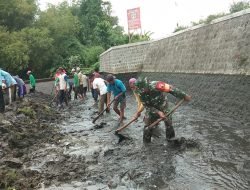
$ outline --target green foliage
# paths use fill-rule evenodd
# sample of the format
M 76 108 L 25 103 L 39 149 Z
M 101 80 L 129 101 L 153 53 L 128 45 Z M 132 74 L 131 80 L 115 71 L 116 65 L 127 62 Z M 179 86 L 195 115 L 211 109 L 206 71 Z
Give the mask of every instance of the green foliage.
M 0 0 L 0 25 L 7 27 L 9 31 L 19 30 L 32 24 L 35 15 L 37 11 L 37 9 L 36 0 Z
M 217 14 L 210 15 L 205 19 L 201 19 L 197 22 L 191 22 L 192 26 L 195 26 L 201 24 L 210 24 L 211 22 L 211 21 L 216 19 L 227 15 L 226 13 L 219 13 Z
M 80 66 L 81 60 L 80 61 L 80 56 L 71 56 L 69 59 L 69 68 L 77 67 Z
M 36 0 L 0 0 L 0 57 L 1 67 L 13 74 L 17 74 L 24 73 L 28 68 L 32 70 L 38 78 L 42 77 L 46 77 L 53 74 L 57 68 L 61 66 L 70 69 L 76 65 L 82 67 L 92 69 L 98 66 L 99 55 L 111 46 L 124 44 L 128 41 L 122 27 L 118 26 L 118 18 L 111 16 L 112 8 L 111 3 L 107 1 L 97 0 L 74 0 L 72 5 L 68 5 L 66 1 L 56 6 L 50 4 L 48 9 L 44 11 L 37 11 Z
M 18 33 L 11 33 L 7 31 L 4 27 L 0 27 L 0 57 L 1 67 L 5 68 L 7 70 L 11 70 L 15 72 L 19 71 L 19 70 L 24 68 L 27 67 L 29 59 L 28 54 L 29 49 L 27 45 L 23 39 L 19 38 L 17 34 Z
M 246 9 L 250 8 L 250 4 L 248 0 L 248 2 L 241 1 L 236 3 L 235 1 L 230 7 L 230 11 L 229 9 L 230 13 L 233 13 L 241 11 L 245 9 Z
M 230 6 L 230 10 L 229 11 L 231 14 L 242 10 L 250 8 L 250 4 L 249 2 L 241 1 L 239 2 L 235 2 Z M 224 16 L 229 15 L 226 13 L 219 13 L 217 14 L 210 15 L 205 19 L 201 19 L 197 22 L 191 22 L 192 27 L 193 26 L 201 24 L 207 24 L 211 23 L 211 21 Z
M 111 43 L 111 36 L 112 28 L 111 24 L 107 21 L 103 20 L 105 21 L 102 21 L 98 23 L 97 24 L 94 30 L 94 32 L 95 40 L 97 44 L 101 44 L 105 49 L 109 48 Z
M 29 51 L 27 55 L 29 58 L 29 62 L 28 67 L 32 69 L 34 73 L 38 73 L 36 76 L 39 77 L 39 72 L 39 71 L 43 70 L 43 72 L 47 74 L 47 70 L 48 70 L 50 66 L 49 61 L 51 57 L 51 53 L 53 46 L 53 42 L 54 40 L 49 36 L 49 32 L 47 28 L 24 28 L 18 33 L 17 34 L 19 38 L 23 40 L 28 47 Z
M 187 26 L 178 26 L 174 29 L 174 33 L 179 31 L 184 30 L 188 28 Z
M 139 34 L 130 33 L 130 36 L 127 36 L 127 40 L 129 43 L 129 37 L 130 39 L 130 43 L 140 42 L 147 41 L 151 40 L 151 36 L 153 33 L 149 31 Z
M 101 46 L 94 46 L 89 48 L 88 48 L 86 52 L 86 56 L 85 60 L 86 62 L 85 67 L 90 67 L 94 63 L 98 62 L 99 56 L 99 55 L 105 51 L 105 49 Z
M 228 14 L 222 13 L 217 13 L 219 14 L 209 15 L 204 22 L 206 24 L 212 23 L 211 22 L 211 21 L 216 19 L 227 15 Z

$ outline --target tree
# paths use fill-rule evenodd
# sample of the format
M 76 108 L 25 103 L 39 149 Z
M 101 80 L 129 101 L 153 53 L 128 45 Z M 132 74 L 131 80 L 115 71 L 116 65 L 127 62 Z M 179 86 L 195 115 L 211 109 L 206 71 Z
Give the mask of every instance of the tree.
M 31 25 L 34 19 L 37 9 L 36 0 L 0 0 L 0 25 L 6 26 L 9 31 L 19 30 L 26 27 Z
M 109 48 L 111 43 L 111 36 L 112 28 L 111 24 L 107 21 L 103 20 L 105 21 L 102 21 L 98 23 L 97 24 L 97 25 L 94 30 L 94 34 L 96 43 L 96 45 L 98 44 L 102 45 L 105 49 Z
M 42 76 L 40 71 L 43 71 L 43 74 L 48 74 L 49 68 L 51 66 L 51 62 L 52 56 L 51 56 L 53 49 L 53 42 L 54 40 L 50 37 L 49 32 L 47 28 L 25 28 L 20 31 L 21 32 L 16 32 L 15 35 L 20 39 L 27 45 L 29 50 L 27 55 L 29 56 L 29 60 L 28 67 L 32 69 L 35 72 L 39 74 L 35 75 L 39 77 Z
M 230 13 L 233 13 L 238 12 L 245 9 L 250 8 L 250 3 L 248 2 L 241 1 L 236 3 L 235 1 L 230 7 Z
M 28 45 L 22 39 L 18 37 L 17 33 L 10 33 L 5 29 L 7 28 L 0 27 L 0 37 L 1 41 L 0 46 L 0 57 L 1 67 L 10 72 L 15 72 L 15 73 L 27 67 L 28 65 L 29 58 L 28 53 L 29 52 Z
M 80 56 L 76 56 L 78 55 L 74 56 L 71 56 L 69 59 L 68 65 L 69 64 L 67 67 L 69 68 L 72 68 L 80 66 L 81 60 L 80 61 Z

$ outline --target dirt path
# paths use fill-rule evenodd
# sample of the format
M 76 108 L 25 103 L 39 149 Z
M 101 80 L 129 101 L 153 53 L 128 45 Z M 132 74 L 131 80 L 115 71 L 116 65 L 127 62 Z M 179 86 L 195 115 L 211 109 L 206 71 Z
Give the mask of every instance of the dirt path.
M 27 160 L 22 167 L 36 174 L 40 178 L 39 183 L 35 188 L 46 189 L 61 189 L 65 190 L 82 189 L 191 189 L 250 189 L 250 162 L 249 139 L 250 132 L 247 126 L 229 118 L 220 118 L 201 111 L 193 109 L 189 105 L 180 107 L 174 116 L 173 120 L 177 137 L 184 137 L 185 139 L 182 144 L 171 144 L 166 141 L 164 136 L 164 132 L 160 125 L 161 137 L 153 139 L 152 143 L 145 145 L 142 142 L 142 131 L 143 127 L 142 118 L 136 123 L 132 125 L 121 133 L 127 138 L 118 145 L 118 137 L 114 135 L 114 131 L 118 126 L 117 117 L 113 111 L 109 114 L 105 114 L 94 126 L 91 121 L 96 114 L 97 109 L 94 105 L 89 93 L 86 103 L 82 104 L 78 101 L 71 102 L 72 108 L 63 111 L 62 116 L 62 122 L 58 122 L 60 137 L 55 141 L 45 142 L 42 147 L 38 147 L 27 155 Z M 127 118 L 130 118 L 136 109 L 136 104 L 133 97 L 128 96 L 128 103 L 126 111 Z

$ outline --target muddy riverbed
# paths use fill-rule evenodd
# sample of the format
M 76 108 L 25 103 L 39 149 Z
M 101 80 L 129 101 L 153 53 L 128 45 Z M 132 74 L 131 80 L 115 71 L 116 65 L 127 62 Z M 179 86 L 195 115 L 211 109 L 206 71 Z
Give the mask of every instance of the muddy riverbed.
M 249 143 L 250 131 L 248 126 L 243 123 L 229 118 L 216 116 L 191 107 L 188 104 L 180 107 L 174 115 L 173 121 L 177 137 L 183 140 L 179 143 L 168 143 L 165 138 L 163 128 L 160 124 L 158 136 L 154 138 L 150 144 L 142 144 L 142 137 L 143 122 L 141 117 L 138 122 L 133 124 L 121 133 L 126 137 L 120 144 L 119 139 L 114 133 L 115 129 L 119 126 L 118 118 L 112 110 L 111 114 L 106 114 L 93 125 L 91 121 L 97 114 L 97 109 L 89 93 L 88 98 L 83 104 L 77 100 L 71 102 L 71 107 L 64 110 L 56 120 L 56 133 L 52 130 L 53 136 L 52 140 L 43 141 L 37 147 L 33 146 L 30 150 L 25 152 L 25 160 L 22 155 L 20 169 L 27 171 L 23 179 L 31 179 L 35 182 L 34 186 L 26 189 L 45 189 L 49 190 L 58 189 L 72 190 L 79 189 L 175 189 L 250 189 L 250 156 Z M 136 103 L 133 96 L 128 95 L 126 114 L 127 123 L 136 109 Z M 48 136 L 51 134 L 43 134 Z

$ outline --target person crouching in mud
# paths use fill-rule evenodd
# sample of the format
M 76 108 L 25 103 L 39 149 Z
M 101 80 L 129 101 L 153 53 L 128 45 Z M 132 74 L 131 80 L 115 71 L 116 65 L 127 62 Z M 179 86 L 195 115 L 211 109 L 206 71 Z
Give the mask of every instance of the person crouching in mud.
M 124 112 L 125 112 L 126 104 L 126 88 L 122 81 L 118 79 L 116 79 L 113 75 L 109 74 L 110 75 L 107 75 L 106 81 L 108 82 L 107 89 L 108 92 L 107 97 L 108 107 L 110 106 L 110 102 L 111 92 L 113 92 L 114 98 L 115 99 L 113 107 L 114 111 L 120 116 L 119 122 L 122 123 L 123 119 L 125 119 Z M 120 103 L 120 109 L 119 111 L 118 106 Z
M 137 101 L 138 107 L 137 111 L 134 115 L 134 120 L 139 118 L 145 106 L 146 110 L 144 121 L 145 125 L 143 135 L 143 142 L 151 142 L 151 138 L 153 133 L 153 128 L 147 130 L 146 127 L 153 123 L 155 121 L 160 118 L 165 118 L 165 115 L 170 111 L 169 109 L 168 102 L 164 95 L 164 92 L 169 93 L 178 98 L 183 99 L 186 101 L 190 101 L 191 97 L 182 91 L 166 83 L 159 81 L 152 81 L 150 82 L 143 78 L 138 79 L 132 78 L 129 81 L 129 86 L 133 91 Z M 166 132 L 166 136 L 167 140 L 172 140 L 175 136 L 175 132 L 172 123 L 172 119 L 170 114 L 167 120 L 164 120 Z

